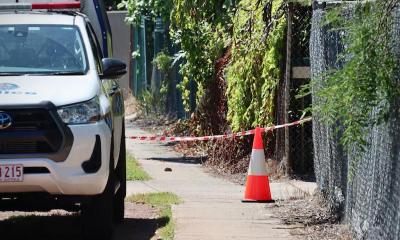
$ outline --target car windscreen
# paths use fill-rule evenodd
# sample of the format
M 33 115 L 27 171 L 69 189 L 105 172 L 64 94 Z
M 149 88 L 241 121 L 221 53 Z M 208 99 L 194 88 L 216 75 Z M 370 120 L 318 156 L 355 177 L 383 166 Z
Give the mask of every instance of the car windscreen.
M 87 60 L 82 38 L 79 30 L 76 26 L 53 25 L 0 25 L 0 75 L 13 74 L 84 74 L 87 70 Z

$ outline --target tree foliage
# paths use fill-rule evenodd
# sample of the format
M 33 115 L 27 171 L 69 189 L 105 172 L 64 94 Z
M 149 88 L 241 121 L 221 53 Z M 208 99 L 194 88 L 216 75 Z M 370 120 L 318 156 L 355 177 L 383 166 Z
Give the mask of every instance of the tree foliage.
M 181 72 L 183 76 L 183 80 L 180 86 L 187 112 L 188 111 L 190 90 L 190 81 L 194 81 L 197 86 L 197 102 L 199 102 L 208 86 L 215 78 L 215 71 L 214 66 L 216 61 L 223 55 L 223 51 L 228 45 L 231 22 L 230 14 L 232 9 L 226 4 L 224 0 L 175 0 L 173 10 L 171 16 L 171 35 L 175 42 L 182 49 L 178 56 L 184 59 L 181 65 Z
M 143 14 L 147 16 L 169 16 L 170 24 L 170 36 L 175 44 L 182 50 L 175 56 L 175 62 L 181 59 L 180 71 L 183 76 L 183 80 L 179 86 L 182 92 L 185 108 L 189 111 L 189 97 L 191 93 L 190 82 L 194 82 L 197 87 L 197 104 L 204 98 L 211 98 L 206 94 L 207 90 L 215 84 L 221 84 L 221 81 L 216 81 L 216 66 L 219 60 L 228 55 L 232 57 L 224 74 L 220 73 L 226 80 L 228 87 L 226 95 L 228 100 L 228 118 L 233 129 L 246 128 L 257 125 L 266 125 L 273 121 L 275 89 L 282 76 L 281 65 L 283 59 L 284 45 L 284 34 L 286 26 L 285 12 L 287 4 L 285 0 L 244 0 L 240 1 L 222 0 L 167 0 L 166 6 L 171 6 L 160 9 L 156 3 L 163 0 L 123 0 L 120 6 L 128 9 L 129 14 L 128 21 L 133 22 L 138 22 Z
M 104 0 L 104 2 L 106 6 L 107 7 L 111 7 L 109 6 L 113 7 L 117 6 L 117 5 L 119 2 L 119 0 Z
M 127 22 L 132 23 L 139 23 L 142 15 L 153 19 L 156 17 L 162 17 L 166 21 L 169 19 L 170 13 L 173 6 L 173 0 L 122 0 L 118 5 L 118 9 L 126 9 L 128 12 L 128 16 L 126 19 Z

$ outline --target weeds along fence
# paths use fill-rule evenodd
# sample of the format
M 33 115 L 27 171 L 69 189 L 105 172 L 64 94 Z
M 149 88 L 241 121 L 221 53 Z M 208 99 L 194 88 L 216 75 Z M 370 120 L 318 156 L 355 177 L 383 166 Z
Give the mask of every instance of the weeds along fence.
M 342 214 L 345 220 L 349 223 L 360 239 L 400 239 L 400 216 L 399 211 L 400 203 L 400 114 L 398 110 L 400 106 L 400 98 L 391 106 L 392 112 L 387 123 L 373 128 L 367 137 L 368 147 L 366 151 L 357 162 L 353 176 L 349 178 L 349 163 L 355 160 L 353 154 L 347 154 L 339 143 L 340 134 L 334 134 L 334 127 L 324 125 L 320 120 L 320 116 L 313 115 L 313 127 L 316 179 L 319 187 L 333 207 Z M 329 68 L 340 68 L 342 64 L 338 61 L 338 55 L 342 52 L 343 46 L 340 41 L 340 32 L 331 29 L 321 24 L 326 13 L 324 7 L 313 10 L 311 42 L 311 61 L 312 77 L 319 81 L 314 90 L 323 87 L 323 78 L 318 77 Z M 396 54 L 400 61 L 400 13 L 397 9 L 395 16 L 395 22 L 393 34 L 393 40 L 397 50 Z M 313 94 L 313 103 L 323 101 Z
M 277 94 L 275 105 L 275 124 L 282 124 L 298 120 L 302 115 L 302 111 L 311 105 L 311 97 L 306 97 L 299 99 L 295 98 L 301 85 L 308 84 L 310 77 L 309 42 L 312 8 L 298 4 L 289 4 L 286 50 L 286 59 L 282 59 L 282 68 L 287 71 L 278 84 Z M 139 98 L 153 99 L 151 94 L 160 90 L 161 84 L 165 79 L 165 74 L 155 67 L 154 60 L 160 52 L 164 52 L 170 56 L 176 55 L 180 50 L 178 46 L 174 46 L 168 36 L 169 26 L 160 19 L 154 21 L 142 16 L 140 23 L 133 27 L 132 35 L 133 51 L 133 60 L 131 64 L 131 86 L 133 94 Z M 285 165 L 283 172 L 292 172 L 299 175 L 313 175 L 312 123 L 307 123 L 301 126 L 279 130 L 270 136 L 273 140 L 269 143 L 267 151 L 270 158 Z M 171 113 L 181 119 L 190 116 L 184 110 L 181 91 L 176 86 L 182 81 L 182 77 L 179 73 L 179 61 L 168 71 L 167 88 L 165 103 L 167 113 Z M 191 84 L 190 109 L 193 113 L 196 107 L 195 97 L 196 93 L 195 83 Z
M 276 91 L 275 112 L 276 125 L 282 124 L 299 120 L 303 114 L 303 110 L 311 106 L 311 96 L 307 96 L 302 98 L 296 98 L 299 88 L 305 84 L 309 83 L 310 79 L 309 43 L 311 26 L 312 8 L 308 6 L 303 6 L 299 4 L 289 4 L 289 9 L 287 15 L 287 19 L 288 23 L 286 39 L 286 59 L 280 59 L 283 61 L 282 70 L 286 70 L 286 74 L 280 80 Z M 269 132 L 265 137 L 265 153 L 267 158 L 273 161 L 268 161 L 268 166 L 271 167 L 272 172 L 277 172 L 279 175 L 288 173 L 311 180 L 314 178 L 313 150 L 312 131 L 312 123 L 308 122 L 304 124 L 285 129 L 279 129 L 273 132 Z M 249 161 L 248 156 L 251 150 L 252 137 L 247 137 L 240 140 L 225 140 L 219 143 L 208 151 L 209 159 L 208 163 L 228 171 L 232 173 L 245 172 Z
M 180 51 L 179 46 L 174 46 L 168 36 L 168 31 L 169 27 L 168 23 L 163 22 L 161 17 L 153 21 L 143 15 L 139 24 L 133 25 L 131 40 L 133 48 L 131 67 L 132 71 L 131 82 L 131 88 L 134 95 L 139 99 L 143 98 L 152 99 L 155 101 L 161 101 L 155 95 L 160 95 L 160 91 L 163 86 L 166 90 L 162 95 L 163 106 L 166 113 L 180 118 L 184 118 L 188 117 L 184 110 L 181 91 L 176 86 L 182 81 L 182 77 L 179 73 L 179 61 L 174 64 L 168 72 L 158 69 L 154 61 L 159 53 L 164 53 L 169 56 L 174 56 Z M 193 84 L 190 98 L 191 106 L 192 112 L 195 107 L 195 85 Z M 151 102 L 148 104 L 155 104 L 155 102 Z

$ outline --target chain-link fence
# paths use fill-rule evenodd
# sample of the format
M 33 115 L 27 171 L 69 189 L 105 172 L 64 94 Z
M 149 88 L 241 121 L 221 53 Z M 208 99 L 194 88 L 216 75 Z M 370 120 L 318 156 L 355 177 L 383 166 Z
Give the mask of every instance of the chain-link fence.
M 295 4 L 293 8 L 293 19 L 292 44 L 292 67 L 301 66 L 310 66 L 309 58 L 310 54 L 309 50 L 310 38 L 311 24 L 312 12 L 312 8 L 309 6 L 303 6 L 299 4 Z
M 311 180 L 314 176 L 313 151 L 312 128 L 312 122 L 309 122 L 302 125 L 291 127 L 289 132 L 290 138 L 290 156 L 292 163 L 292 169 L 295 175 L 301 176 Z M 292 122 L 300 119 L 303 114 L 303 110 L 311 106 L 311 96 L 305 96 L 307 97 L 300 98 L 292 97 L 290 105 L 291 109 L 289 116 L 289 121 Z M 292 79 L 292 96 L 296 94 L 296 89 L 298 89 L 303 85 L 309 83 L 310 79 Z
M 373 128 L 370 132 L 367 139 L 369 146 L 359 159 L 354 159 L 353 154 L 347 154 L 339 143 L 340 134 L 334 134 L 334 127 L 329 127 L 321 123 L 320 116 L 313 114 L 313 126 L 316 180 L 320 188 L 332 205 L 344 215 L 346 221 L 350 223 L 360 239 L 400 239 L 400 216 L 399 212 L 400 204 L 400 115 L 400 98 L 396 103 L 392 105 L 392 112 L 388 123 Z M 338 57 L 343 48 L 340 42 L 340 33 L 321 25 L 325 13 L 324 9 L 315 9 L 313 13 L 311 41 L 311 72 L 313 78 L 320 79 L 314 90 L 323 87 L 323 79 L 320 74 L 330 68 L 341 68 L 341 63 L 337 61 Z M 396 49 L 400 50 L 400 42 L 398 37 L 400 33 L 400 15 L 397 11 L 395 21 L 394 35 L 393 39 L 396 45 Z M 348 164 L 353 161 L 357 163 L 352 177 L 348 177 L 349 173 Z M 313 102 L 318 103 L 323 101 L 313 94 Z
M 304 110 L 310 107 L 312 103 L 311 96 L 296 98 L 298 94 L 299 89 L 310 81 L 309 68 L 309 43 L 311 26 L 312 8 L 307 6 L 303 6 L 299 4 L 295 4 L 293 7 L 292 38 L 292 66 L 290 94 L 290 105 L 289 122 L 295 121 L 301 118 Z M 290 139 L 290 161 L 292 162 L 291 166 L 294 174 L 302 177 L 313 178 L 314 174 L 313 159 L 312 123 L 310 122 L 303 125 L 296 126 L 291 128 L 289 133 Z

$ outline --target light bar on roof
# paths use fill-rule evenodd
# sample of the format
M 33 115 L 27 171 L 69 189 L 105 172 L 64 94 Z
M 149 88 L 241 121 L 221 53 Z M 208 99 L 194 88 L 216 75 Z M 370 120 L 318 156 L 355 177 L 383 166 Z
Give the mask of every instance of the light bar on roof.
M 19 10 L 42 10 L 63 9 L 80 9 L 81 5 L 80 2 L 76 1 L 78 2 L 53 2 L 33 3 L 12 3 L 0 4 L 0 11 Z
M 80 6 L 80 2 L 53 2 L 49 3 L 32 3 L 32 9 L 72 9 L 79 9 L 81 5 Z
M 4 4 L 0 4 L 0 9 L 1 11 L 14 10 L 31 10 L 32 8 L 32 4 L 26 3 L 19 3 L 21 4 L 13 3 L 8 3 Z

